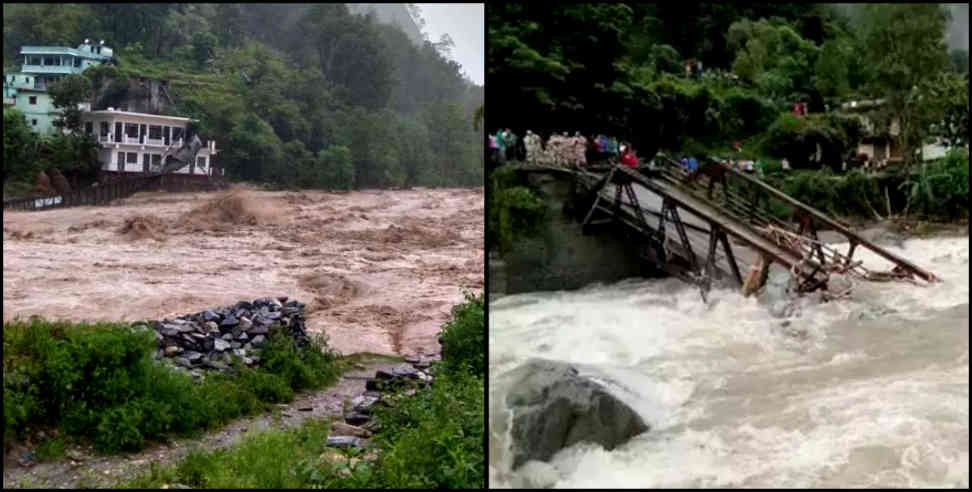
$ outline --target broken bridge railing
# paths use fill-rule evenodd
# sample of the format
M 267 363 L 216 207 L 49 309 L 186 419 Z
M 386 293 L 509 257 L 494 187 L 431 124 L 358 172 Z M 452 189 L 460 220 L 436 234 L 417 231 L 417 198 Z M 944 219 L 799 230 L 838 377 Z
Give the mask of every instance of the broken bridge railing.
M 862 237 L 844 225 L 809 205 L 799 201 L 757 178 L 727 166 L 712 157 L 694 172 L 687 172 L 678 162 L 663 154 L 657 154 L 655 171 L 671 182 L 690 189 L 701 199 L 701 177 L 707 178 L 704 199 L 721 208 L 723 212 L 746 221 L 762 236 L 806 259 L 814 258 L 820 270 L 829 274 L 835 273 L 848 274 L 863 280 L 874 281 L 900 280 L 915 283 L 916 278 L 931 283 L 940 281 L 936 275 Z M 895 265 L 890 271 L 873 271 L 864 267 L 861 261 L 854 261 L 854 254 L 858 247 L 865 248 Z M 820 240 L 817 233 L 819 223 L 847 238 L 848 248 L 847 253 L 842 253 Z M 783 221 L 769 212 L 768 208 L 773 200 L 790 208 L 790 221 Z M 826 286 L 825 282 L 821 285 L 802 285 L 801 289 L 807 291 Z M 721 193 L 713 194 L 716 188 L 721 188 Z

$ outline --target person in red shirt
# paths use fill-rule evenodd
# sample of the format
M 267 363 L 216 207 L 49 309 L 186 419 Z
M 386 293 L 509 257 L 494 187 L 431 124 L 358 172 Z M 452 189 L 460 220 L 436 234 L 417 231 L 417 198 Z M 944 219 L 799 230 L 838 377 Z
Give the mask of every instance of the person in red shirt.
M 620 156 L 621 163 L 627 165 L 631 167 L 637 167 L 638 163 L 637 157 L 633 151 L 628 145 L 622 145 L 621 150 L 621 158 Z

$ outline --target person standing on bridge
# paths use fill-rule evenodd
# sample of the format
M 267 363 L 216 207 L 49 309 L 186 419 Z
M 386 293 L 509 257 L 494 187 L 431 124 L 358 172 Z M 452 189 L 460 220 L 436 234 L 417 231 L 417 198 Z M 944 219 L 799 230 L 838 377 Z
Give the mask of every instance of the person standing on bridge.
M 515 150 L 517 138 L 515 134 L 508 128 L 507 128 L 504 134 L 504 142 L 506 153 L 506 160 L 511 161 L 515 159 Z
M 693 172 L 697 170 L 698 168 L 698 162 L 694 156 L 690 156 L 687 161 L 688 167 L 689 172 Z
M 621 156 L 620 160 L 622 164 L 629 166 L 633 168 L 638 167 L 638 159 L 632 148 L 631 150 L 628 145 L 621 145 L 620 148 L 621 152 Z
M 491 162 L 498 162 L 499 147 L 497 141 L 497 136 L 493 134 L 488 134 L 488 140 L 489 158 Z

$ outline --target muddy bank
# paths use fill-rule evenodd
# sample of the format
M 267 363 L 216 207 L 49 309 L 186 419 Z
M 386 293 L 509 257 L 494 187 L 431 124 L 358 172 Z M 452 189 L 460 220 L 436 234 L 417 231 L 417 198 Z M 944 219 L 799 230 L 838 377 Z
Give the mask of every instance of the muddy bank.
M 331 346 L 345 354 L 360 352 L 411 354 L 438 352 L 435 334 L 448 316 L 452 306 L 462 301 L 462 289 L 481 291 L 484 283 L 483 190 L 479 189 L 417 189 L 401 191 L 368 190 L 350 193 L 238 191 L 234 194 L 180 193 L 141 193 L 108 207 L 84 207 L 38 212 L 5 212 L 3 220 L 3 320 L 33 315 L 72 320 L 128 320 L 155 319 L 260 297 L 283 296 L 307 300 L 307 331 L 328 333 Z

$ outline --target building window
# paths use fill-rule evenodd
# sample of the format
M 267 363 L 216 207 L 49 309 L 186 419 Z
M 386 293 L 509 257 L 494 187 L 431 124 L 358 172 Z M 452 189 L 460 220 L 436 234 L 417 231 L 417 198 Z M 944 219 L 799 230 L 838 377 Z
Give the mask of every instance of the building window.
M 104 121 L 100 122 L 100 135 L 102 136 L 106 136 L 108 135 L 109 127 L 108 122 Z
M 90 135 L 93 133 L 93 122 L 89 121 L 88 121 L 86 122 L 85 123 L 85 134 Z
M 150 169 L 149 167 L 150 163 L 150 154 L 148 153 L 144 153 L 143 156 L 143 172 L 148 173 Z
M 41 57 L 37 56 L 29 56 L 28 55 L 26 64 L 31 65 L 41 65 L 42 60 Z
M 32 126 L 37 126 L 37 119 L 33 119 L 31 120 L 32 122 Z
M 81 65 L 81 59 L 77 57 L 75 57 L 74 60 L 74 67 L 80 67 Z
M 118 152 L 117 157 L 117 164 L 118 170 L 124 170 L 125 162 L 125 152 Z
M 152 154 L 151 159 L 152 167 L 155 168 L 161 166 L 161 154 Z
M 206 157 L 197 157 L 197 164 L 200 169 L 205 169 L 207 160 Z
M 137 164 L 138 160 L 138 154 L 133 152 L 129 152 L 127 155 L 127 162 L 130 163 Z
M 162 127 L 158 125 L 151 125 L 148 127 L 149 137 L 151 139 L 158 139 L 158 140 L 162 139 Z
M 131 123 L 125 123 L 125 134 L 129 137 L 137 139 L 138 137 L 138 125 Z
M 45 66 L 59 66 L 60 64 L 60 59 L 59 57 L 51 56 L 45 56 L 43 60 Z
M 183 135 L 183 128 L 181 127 L 172 127 L 172 140 L 175 141 L 179 140 Z
M 37 96 L 29 96 L 29 104 L 34 105 L 38 104 L 37 103 Z

